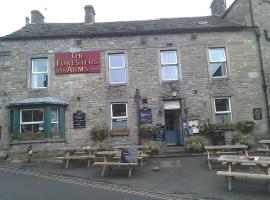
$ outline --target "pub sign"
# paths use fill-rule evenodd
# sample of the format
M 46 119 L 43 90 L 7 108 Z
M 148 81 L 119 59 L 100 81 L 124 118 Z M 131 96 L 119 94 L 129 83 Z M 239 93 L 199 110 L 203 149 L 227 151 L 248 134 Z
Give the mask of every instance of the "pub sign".
M 64 74 L 85 73 L 99 73 L 100 71 L 100 52 L 96 51 L 85 51 L 81 52 L 74 52 L 56 53 L 55 56 L 55 74 L 58 75 Z
M 74 129 L 83 128 L 85 128 L 85 113 L 83 113 L 83 112 L 79 110 L 75 113 L 73 113 L 73 125 Z

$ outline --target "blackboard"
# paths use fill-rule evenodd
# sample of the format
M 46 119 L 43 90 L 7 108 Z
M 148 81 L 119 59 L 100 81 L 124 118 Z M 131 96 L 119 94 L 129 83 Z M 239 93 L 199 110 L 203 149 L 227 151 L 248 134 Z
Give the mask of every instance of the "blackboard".
M 147 108 L 144 108 L 140 109 L 140 122 L 141 124 L 152 123 L 152 120 L 151 109 Z
M 80 112 L 82 111 L 78 111 L 75 113 L 73 113 L 73 125 L 74 129 L 81 128 L 85 128 L 85 113 Z
M 253 108 L 253 114 L 254 120 L 262 120 L 262 109 L 260 108 Z
M 154 135 L 154 140 L 159 141 L 164 141 L 165 139 L 165 126 L 160 125 L 162 124 L 157 124 L 156 131 Z

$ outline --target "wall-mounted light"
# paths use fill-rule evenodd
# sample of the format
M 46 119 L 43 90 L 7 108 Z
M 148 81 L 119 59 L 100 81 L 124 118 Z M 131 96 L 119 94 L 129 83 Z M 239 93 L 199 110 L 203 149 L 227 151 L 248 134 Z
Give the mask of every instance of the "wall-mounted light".
M 80 101 L 81 99 L 81 97 L 79 96 L 77 96 L 77 100 Z
M 171 93 L 172 97 L 176 97 L 178 93 L 178 91 L 174 86 L 173 88 L 172 83 L 170 83 L 171 91 Z

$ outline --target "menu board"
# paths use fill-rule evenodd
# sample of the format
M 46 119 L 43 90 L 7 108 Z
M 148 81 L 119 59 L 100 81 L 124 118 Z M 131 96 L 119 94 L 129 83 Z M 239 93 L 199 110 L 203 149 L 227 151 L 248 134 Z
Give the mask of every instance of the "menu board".
M 262 120 L 262 109 L 260 108 L 253 108 L 253 114 L 254 120 Z
M 160 125 L 162 124 L 157 124 L 156 132 L 155 132 L 154 136 L 154 140 L 159 141 L 164 141 L 165 139 L 165 126 Z
M 146 107 L 145 107 L 141 109 L 140 110 L 140 124 L 143 124 L 152 123 L 152 120 L 151 109 L 150 109 Z
M 85 113 L 82 113 L 82 111 L 78 111 L 75 113 L 73 113 L 73 125 L 74 129 L 81 128 L 85 128 Z

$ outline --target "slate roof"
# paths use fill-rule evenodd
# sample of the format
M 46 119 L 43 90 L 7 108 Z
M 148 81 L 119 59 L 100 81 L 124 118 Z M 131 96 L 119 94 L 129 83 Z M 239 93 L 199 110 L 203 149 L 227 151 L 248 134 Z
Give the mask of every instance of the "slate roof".
M 242 25 L 219 17 L 211 16 L 207 16 L 203 17 L 175 18 L 167 18 L 154 20 L 136 21 L 105 22 L 91 24 L 83 23 L 55 23 L 33 24 L 29 24 L 25 26 L 19 30 L 1 38 L 0 39 L 5 40 L 35 39 L 54 38 L 81 37 L 123 36 L 130 35 L 155 34 L 177 33 L 184 32 L 198 32 L 202 31 L 206 32 L 213 31 L 218 31 L 231 30 L 235 31 L 241 29 L 248 28 Z
M 31 98 L 20 100 L 14 101 L 9 104 L 8 107 L 19 106 L 36 105 L 60 105 L 67 106 L 68 104 L 68 103 L 62 100 L 58 99 L 54 97 L 42 97 L 40 98 Z

